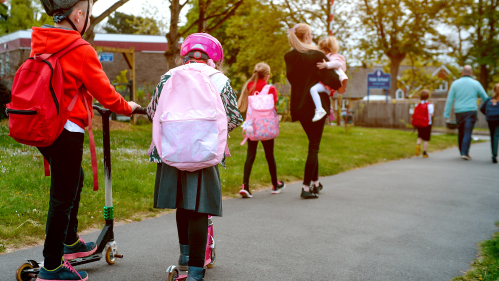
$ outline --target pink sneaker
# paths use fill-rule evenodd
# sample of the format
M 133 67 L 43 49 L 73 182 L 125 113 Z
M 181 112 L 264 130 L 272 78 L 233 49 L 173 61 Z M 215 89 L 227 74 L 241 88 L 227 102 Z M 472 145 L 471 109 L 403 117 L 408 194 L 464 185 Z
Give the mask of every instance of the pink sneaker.
M 245 184 L 243 184 L 241 189 L 239 193 L 242 197 L 243 198 L 249 198 L 253 197 L 249 189 L 249 186 Z

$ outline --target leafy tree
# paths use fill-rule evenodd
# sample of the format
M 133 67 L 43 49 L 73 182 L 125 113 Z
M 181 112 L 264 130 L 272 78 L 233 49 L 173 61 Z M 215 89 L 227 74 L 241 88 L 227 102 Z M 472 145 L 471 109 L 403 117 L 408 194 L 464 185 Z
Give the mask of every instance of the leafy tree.
M 176 64 L 175 60 L 179 53 L 179 40 L 184 35 L 179 32 L 179 28 L 178 26 L 180 13 L 183 8 L 187 5 L 189 0 L 185 0 L 185 3 L 180 3 L 180 0 L 169 0 L 170 4 L 170 18 L 169 31 L 166 36 L 168 43 L 168 49 L 165 53 L 165 57 L 167 61 L 168 68 L 174 68 Z
M 473 31 L 470 35 L 469 42 L 471 46 L 468 53 L 468 61 L 477 66 L 478 74 L 478 79 L 485 89 L 492 87 L 493 78 L 499 76 L 499 27 L 497 23 L 499 20 L 499 0 L 478 0 L 473 2 L 470 12 L 465 19 L 467 24 L 472 27 Z
M 452 56 L 456 58 L 458 64 L 461 65 L 469 64 L 473 66 L 480 82 L 485 89 L 492 87 L 495 82 L 499 82 L 499 30 L 497 24 L 499 17 L 499 1 L 495 0 L 457 0 L 446 10 L 445 21 L 452 31 L 448 34 L 446 43 L 452 50 Z
M 188 2 L 188 0 L 181 4 L 179 0 L 170 0 L 171 5 L 170 6 L 171 16 L 169 32 L 166 36 L 168 41 L 168 45 L 169 49 L 165 53 L 168 63 L 170 69 L 176 65 L 175 60 L 179 53 L 178 43 L 181 38 L 195 32 L 200 32 L 204 31 L 211 34 L 216 33 L 227 20 L 233 16 L 238 8 L 243 2 L 245 0 L 222 0 L 218 1 L 206 0 L 199 0 L 194 2 L 187 15 L 188 23 L 180 29 L 178 25 L 180 12 Z M 193 28 L 197 25 L 197 29 Z
M 158 25 L 154 19 L 150 17 L 135 16 L 123 13 L 116 11 L 109 17 L 107 23 L 103 28 L 107 33 L 130 34 L 138 34 L 155 35 L 159 35 L 160 31 Z
M 232 80 L 234 86 L 239 90 L 251 75 L 254 67 L 258 63 L 264 61 L 271 67 L 272 77 L 272 82 L 280 82 L 284 80 L 285 67 L 284 54 L 290 50 L 286 34 L 286 26 L 280 21 L 270 20 L 284 16 L 281 11 L 273 9 L 271 5 L 263 3 L 260 1 L 253 0 L 247 1 L 227 23 L 220 37 L 224 45 L 225 52 L 229 66 L 229 76 Z
M 352 57 L 351 52 L 352 47 L 348 42 L 354 32 L 352 31 L 353 11 L 352 7 L 354 0 L 346 0 L 336 1 L 333 12 L 331 9 L 330 0 L 270 0 L 270 4 L 273 9 L 281 12 L 277 19 L 283 23 L 290 29 L 297 23 L 306 23 L 312 27 L 314 37 L 313 39 L 316 44 L 323 37 L 329 35 L 330 31 L 336 37 L 341 48 L 340 52 L 347 58 Z M 330 17 L 332 11 L 334 15 L 332 31 L 330 28 Z
M 390 72 L 393 79 L 397 79 L 400 64 L 405 57 L 409 54 L 426 58 L 433 56 L 440 46 L 436 43 L 441 41 L 441 36 L 436 29 L 440 17 L 448 2 L 443 0 L 362 0 L 357 7 L 357 14 L 361 21 L 361 28 L 365 30 L 364 36 L 360 40 L 359 48 L 363 51 L 367 60 L 380 59 L 385 55 L 390 61 Z M 397 84 L 393 80 L 389 93 L 394 98 Z
M 34 26 L 40 26 L 44 24 L 53 24 L 52 19 L 44 13 L 44 11 L 39 1 L 33 0 L 10 0 L 10 10 L 3 2 L 0 6 L 0 13 L 1 17 L 0 26 L 0 35 L 11 33 L 16 31 L 29 29 Z
M 129 1 L 130 0 L 119 0 L 116 2 L 105 11 L 103 13 L 96 17 L 92 15 L 90 18 L 90 25 L 88 29 L 85 34 L 85 38 L 89 43 L 93 44 L 95 36 L 94 27 L 101 22 L 120 7 Z M 94 4 L 98 1 L 100 0 L 94 0 Z
M 106 24 L 103 28 L 107 33 L 116 34 L 133 34 L 137 32 L 137 30 L 132 24 L 136 16 L 127 14 L 117 11 L 109 16 Z

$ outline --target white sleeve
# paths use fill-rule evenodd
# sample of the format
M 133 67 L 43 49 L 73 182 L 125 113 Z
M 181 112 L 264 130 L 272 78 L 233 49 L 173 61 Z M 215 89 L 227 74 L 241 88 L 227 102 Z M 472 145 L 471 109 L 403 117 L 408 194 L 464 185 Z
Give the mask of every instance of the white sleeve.
M 434 105 L 432 104 L 428 104 L 428 111 L 430 115 L 434 114 Z

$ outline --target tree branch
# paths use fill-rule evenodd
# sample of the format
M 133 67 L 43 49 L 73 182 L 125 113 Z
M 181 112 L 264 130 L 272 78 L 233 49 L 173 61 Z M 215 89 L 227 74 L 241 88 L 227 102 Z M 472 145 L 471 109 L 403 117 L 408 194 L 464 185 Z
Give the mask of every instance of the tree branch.
M 238 8 L 240 6 L 243 4 L 244 0 L 240 0 L 236 3 L 235 3 L 230 12 L 228 12 L 226 16 L 220 20 L 220 21 L 210 28 L 205 28 L 208 30 L 205 30 L 209 33 L 220 26 L 229 18 L 233 15 Z
M 119 0 L 100 15 L 92 19 L 91 20 L 91 21 L 94 26 L 103 20 L 107 17 L 117 9 L 129 1 L 130 0 Z

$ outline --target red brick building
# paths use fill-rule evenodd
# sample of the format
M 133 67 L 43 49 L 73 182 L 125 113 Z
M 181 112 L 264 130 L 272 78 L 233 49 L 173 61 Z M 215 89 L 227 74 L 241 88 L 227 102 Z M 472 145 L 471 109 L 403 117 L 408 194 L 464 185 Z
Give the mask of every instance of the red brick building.
M 163 54 L 168 48 L 167 41 L 164 36 L 141 35 L 117 34 L 96 34 L 94 42 L 94 46 L 101 46 L 128 49 L 133 46 L 135 48 L 136 78 L 137 87 L 146 84 L 157 84 L 161 75 L 167 71 L 167 67 L 166 60 Z M 22 30 L 0 37 L 0 77 L 10 86 L 13 76 L 22 63 L 28 58 L 31 50 L 31 30 Z M 122 53 L 99 52 L 99 56 L 104 70 L 111 81 L 116 79 L 120 72 L 128 68 Z

